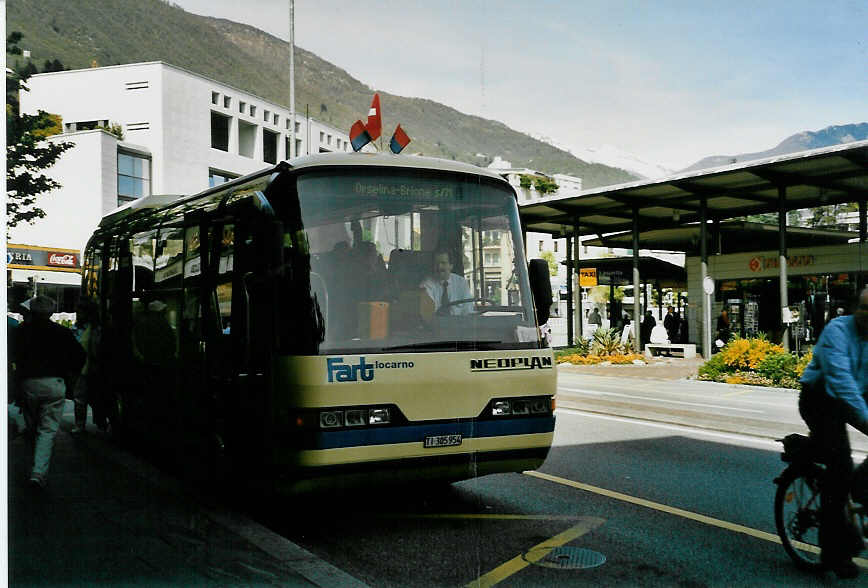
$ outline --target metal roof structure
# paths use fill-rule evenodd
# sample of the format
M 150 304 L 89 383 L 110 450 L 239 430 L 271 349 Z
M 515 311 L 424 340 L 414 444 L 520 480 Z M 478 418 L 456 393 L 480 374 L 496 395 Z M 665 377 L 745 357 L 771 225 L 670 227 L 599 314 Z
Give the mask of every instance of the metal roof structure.
M 709 227 L 709 232 L 712 236 L 712 250 L 716 253 L 726 254 L 777 249 L 779 242 L 779 230 L 777 225 L 747 222 L 739 220 L 721 221 L 716 227 Z M 700 224 L 696 223 L 687 225 L 641 232 L 639 236 L 640 249 L 684 252 L 688 255 L 699 255 Z M 807 247 L 844 244 L 859 237 L 858 233 L 843 231 L 797 227 L 786 227 L 786 238 L 788 247 Z M 632 231 L 626 231 L 582 241 L 584 245 L 632 249 Z
M 598 285 L 627 285 L 632 288 L 633 282 L 632 272 L 633 266 L 633 260 L 629 257 L 612 257 L 608 258 L 582 259 L 577 262 L 571 259 L 569 263 L 581 269 L 588 268 L 596 268 Z M 638 264 L 643 283 L 653 283 L 662 288 L 670 288 L 687 289 L 687 272 L 685 268 L 657 258 L 641 256 Z M 566 260 L 561 264 L 568 265 Z
M 551 234 L 555 236 L 572 236 L 577 223 L 581 235 L 613 233 L 632 229 L 633 210 L 637 212 L 640 231 L 663 229 L 701 221 L 703 200 L 706 204 L 707 218 L 721 220 L 761 213 L 778 212 L 782 204 L 786 211 L 832 204 L 868 200 L 868 140 L 746 162 L 721 167 L 683 173 L 653 180 L 646 180 L 585 190 L 574 196 L 545 198 L 520 206 L 520 215 L 527 231 Z

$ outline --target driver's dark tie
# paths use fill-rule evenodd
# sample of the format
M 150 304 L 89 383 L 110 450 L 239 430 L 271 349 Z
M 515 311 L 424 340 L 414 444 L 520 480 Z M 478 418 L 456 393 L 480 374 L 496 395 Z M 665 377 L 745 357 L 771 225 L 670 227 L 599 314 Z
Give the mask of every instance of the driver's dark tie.
M 444 281 L 442 284 L 442 291 L 440 305 L 440 311 L 443 313 L 450 314 L 449 302 L 450 302 L 448 294 L 448 281 Z

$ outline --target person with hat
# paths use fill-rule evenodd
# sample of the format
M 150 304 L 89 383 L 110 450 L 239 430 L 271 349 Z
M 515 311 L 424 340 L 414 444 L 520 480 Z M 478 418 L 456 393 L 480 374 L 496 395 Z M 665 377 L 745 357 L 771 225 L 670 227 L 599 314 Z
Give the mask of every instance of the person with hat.
M 80 372 L 85 362 L 85 352 L 76 340 L 72 331 L 51 321 L 50 317 L 56 307 L 55 300 L 43 295 L 38 295 L 23 302 L 25 322 L 17 328 L 14 337 L 10 339 L 9 359 L 14 363 L 17 399 L 21 404 L 27 424 L 27 440 L 33 451 L 32 465 L 28 483 L 40 489 L 45 487 L 56 435 L 59 428 L 68 386 Z

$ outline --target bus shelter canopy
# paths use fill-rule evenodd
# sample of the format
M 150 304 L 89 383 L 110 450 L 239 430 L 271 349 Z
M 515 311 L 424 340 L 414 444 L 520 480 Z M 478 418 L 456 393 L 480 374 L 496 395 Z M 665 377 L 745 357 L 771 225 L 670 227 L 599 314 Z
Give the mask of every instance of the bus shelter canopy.
M 730 220 L 721 222 L 715 227 L 709 227 L 710 239 L 710 250 L 716 253 L 726 254 L 778 249 L 779 241 L 779 229 L 777 225 Z M 639 234 L 639 245 L 641 249 L 673 251 L 683 252 L 689 255 L 699 255 L 700 235 L 700 223 L 695 223 L 690 225 L 644 231 Z M 788 247 L 808 247 L 845 244 L 859 237 L 858 233 L 833 230 L 796 227 L 786 227 L 786 238 Z M 583 245 L 623 248 L 632 248 L 632 232 L 626 231 L 582 241 Z
M 578 225 L 580 235 L 610 233 L 631 230 L 634 209 L 638 216 L 639 231 L 646 231 L 673 227 L 701 221 L 702 202 L 706 204 L 707 218 L 721 220 L 762 213 L 778 212 L 782 206 L 787 211 L 868 199 L 868 141 L 859 141 L 830 147 L 734 164 L 716 168 L 681 173 L 664 178 L 640 181 L 586 190 L 574 196 L 545 198 L 521 205 L 520 214 L 526 231 L 552 234 L 556 237 L 573 236 Z
M 613 257 L 612 258 L 582 259 L 577 262 L 571 261 L 580 270 L 591 268 L 596 269 L 597 285 L 633 285 L 633 257 Z M 687 274 L 686 269 L 675 264 L 654 257 L 639 257 L 639 271 L 642 282 L 653 283 L 655 287 L 662 288 L 687 289 Z M 565 260 L 562 264 L 567 265 Z

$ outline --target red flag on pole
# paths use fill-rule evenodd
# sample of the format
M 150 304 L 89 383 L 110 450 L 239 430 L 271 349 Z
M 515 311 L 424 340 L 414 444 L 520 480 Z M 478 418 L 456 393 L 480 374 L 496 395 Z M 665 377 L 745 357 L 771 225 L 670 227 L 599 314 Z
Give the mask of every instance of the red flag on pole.
M 357 120 L 352 126 L 349 134 L 352 147 L 357 152 L 370 142 L 371 138 L 369 134 L 361 120 Z
M 375 92 L 368 115 L 366 128 L 370 136 L 371 140 L 375 140 L 380 137 L 382 125 L 381 122 L 381 113 L 379 95 Z
M 401 127 L 399 123 L 394 132 L 390 141 L 390 148 L 393 153 L 398 154 L 402 151 L 411 140 Z

